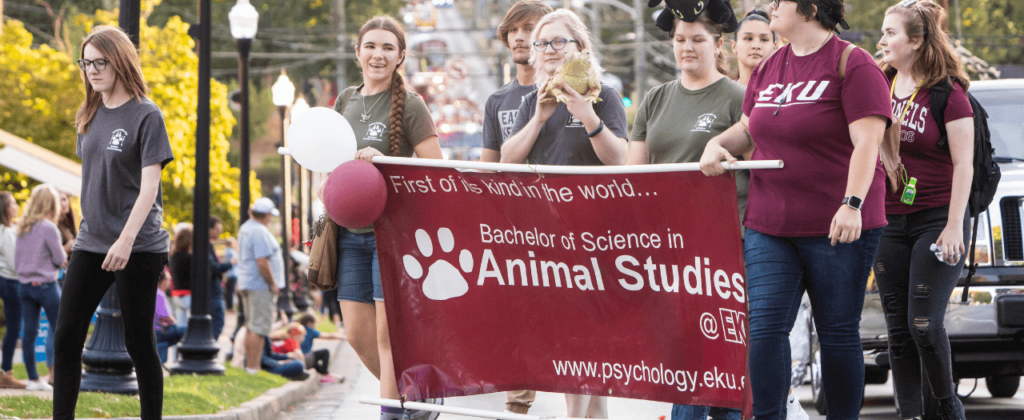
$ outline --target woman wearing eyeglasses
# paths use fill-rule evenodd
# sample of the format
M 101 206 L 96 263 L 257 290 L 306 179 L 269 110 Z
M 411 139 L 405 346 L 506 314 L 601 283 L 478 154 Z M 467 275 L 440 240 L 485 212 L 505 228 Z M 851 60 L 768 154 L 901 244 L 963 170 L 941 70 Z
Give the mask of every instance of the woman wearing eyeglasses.
M 754 148 L 753 160 L 782 159 L 786 166 L 781 169 L 752 171 L 744 225 L 746 229 L 744 253 L 747 272 L 750 369 L 754 416 L 759 420 L 785 419 L 791 360 L 788 337 L 804 290 L 808 292 L 821 346 L 822 374 L 830 419 L 856 419 L 860 409 L 864 379 L 863 356 L 859 331 L 866 281 L 885 220 L 884 172 L 878 160 L 879 146 L 891 115 L 887 80 L 867 52 L 859 49 L 850 50 L 843 78 L 839 74 L 840 60 L 848 44 L 834 35 L 838 25 L 847 28 L 843 0 L 775 1 L 770 28 L 791 42 L 766 59 L 752 73 L 745 94 L 742 121 L 709 142 L 700 161 L 703 173 L 716 176 L 724 172 L 720 161 L 735 161 L 734 156 Z
M 594 92 L 577 92 L 562 82 L 559 87 L 569 97 L 566 103 L 559 103 L 546 90 L 551 77 L 564 61 L 566 52 L 588 51 L 592 48 L 591 34 L 576 14 L 566 9 L 560 9 L 546 15 L 538 22 L 533 32 L 533 50 L 529 61 L 536 69 L 535 80 L 540 88 L 524 97 L 510 137 L 501 148 L 502 163 L 524 163 L 555 165 L 590 165 L 621 164 L 625 161 L 627 123 L 625 109 L 617 92 L 609 86 L 601 84 L 598 103 L 592 104 L 583 96 Z M 579 418 L 607 418 L 606 396 L 598 396 L 566 394 L 568 416 Z M 591 65 L 596 69 L 600 69 L 591 55 Z
M 92 314 L 111 285 L 116 283 L 124 327 L 125 345 L 137 372 L 142 419 L 161 419 L 163 397 L 163 376 L 153 331 L 156 290 L 169 250 L 168 234 L 162 227 L 161 170 L 173 157 L 161 110 L 147 98 L 147 88 L 135 47 L 123 31 L 115 27 L 99 26 L 82 42 L 80 66 L 87 97 L 75 117 L 78 134 L 77 153 L 82 160 L 81 225 L 66 275 L 55 336 L 53 414 L 55 419 L 74 419 L 81 378 L 82 352 Z
M 907 0 L 886 10 L 879 45 L 884 53 L 882 68 L 891 83 L 893 118 L 900 122 L 899 158 L 904 169 L 900 174 L 903 179 L 886 197 L 887 223 L 875 256 L 875 274 L 887 321 L 889 352 L 900 415 L 906 420 L 922 416 L 923 392 L 930 392 L 939 402 L 939 419 L 964 419 L 964 409 L 956 394 L 952 375 L 950 347 L 943 323 L 947 304 L 964 266 L 965 242 L 969 240 L 968 200 L 973 174 L 973 111 L 966 93 L 970 83 L 946 34 L 946 11 L 931 1 Z M 933 115 L 931 92 L 939 83 L 952 86 L 943 116 Z M 942 140 L 936 116 L 944 122 L 947 135 L 945 148 L 939 145 Z M 904 194 L 905 185 L 916 178 L 916 194 Z M 940 252 L 932 252 L 931 246 L 939 246 Z
M 531 63 L 536 69 L 537 91 L 526 96 L 520 108 L 511 135 L 501 148 L 501 162 L 558 165 L 619 165 L 624 162 L 626 153 L 627 123 L 625 109 L 618 93 L 608 85 L 601 84 L 599 96 L 600 101 L 595 104 L 587 101 L 584 96 L 593 92 L 577 92 L 563 82 L 559 86 L 569 99 L 564 104 L 556 101 L 553 95 L 546 92 L 549 79 L 565 60 L 567 52 L 592 51 L 591 34 L 576 14 L 565 8 L 546 15 L 540 20 L 534 30 Z M 600 69 L 592 54 L 590 58 L 593 68 Z

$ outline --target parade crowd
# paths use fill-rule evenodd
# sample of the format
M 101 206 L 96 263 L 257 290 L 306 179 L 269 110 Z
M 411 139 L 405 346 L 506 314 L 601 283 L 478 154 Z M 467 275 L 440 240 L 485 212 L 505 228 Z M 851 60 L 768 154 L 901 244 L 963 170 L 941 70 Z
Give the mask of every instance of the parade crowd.
M 923 416 L 922 394 L 930 392 L 938 401 L 942 419 L 964 419 L 964 410 L 955 393 L 942 314 L 965 262 L 974 143 L 973 112 L 966 93 L 970 85 L 946 34 L 946 11 L 929 0 L 906 0 L 888 7 L 881 28 L 881 60 L 837 37 L 847 27 L 843 0 L 774 0 L 767 11 L 755 10 L 738 20 L 728 0 L 672 0 L 658 17 L 657 26 L 670 34 L 679 78 L 651 89 L 640 103 L 630 132 L 620 94 L 604 83 L 579 93 L 555 76 L 566 58 L 582 52 L 599 75 L 592 34 L 576 13 L 534 0 L 521 0 L 509 9 L 496 33 L 516 64 L 516 78 L 486 99 L 482 161 L 555 165 L 634 165 L 697 162 L 707 177 L 727 173 L 720 162 L 782 159 L 783 170 L 734 171 L 747 276 L 750 375 L 754 416 L 760 420 L 808 418 L 791 391 L 795 381 L 789 338 L 797 316 L 806 316 L 807 300 L 820 338 L 822 374 L 830 419 L 857 419 L 862 401 L 864 362 L 858 330 L 867 279 L 872 268 L 884 303 L 899 415 L 906 420 Z M 280 213 L 271 198 L 255 199 L 249 216 L 219 256 L 212 245 L 208 256 L 193 256 L 193 225 L 181 224 L 170 234 L 162 228 L 161 168 L 174 159 L 160 109 L 150 100 L 135 47 L 120 28 L 98 27 L 82 42 L 80 66 L 86 97 L 75 119 L 82 162 L 81 220 L 78 226 L 67 195 L 46 184 L 34 188 L 22 214 L 12 194 L 0 191 L 0 293 L 8 326 L 3 339 L 0 387 L 54 391 L 54 419 L 73 419 L 81 378 L 82 353 L 91 317 L 110 284 L 116 284 L 124 322 L 125 344 L 137 371 L 143 419 L 160 419 L 167 350 L 183 338 L 192 306 L 189 285 L 194 258 L 208 259 L 213 339 L 223 336 L 227 309 L 238 309 L 231 362 L 251 373 L 262 370 L 301 380 L 312 367 L 328 380 L 329 353 L 311 348 L 314 338 L 346 339 L 368 370 L 380 380 L 380 397 L 399 400 L 373 226 L 337 230 L 337 290 L 309 291 L 303 266 L 308 260 L 293 237 L 280 242 L 267 227 Z M 392 156 L 440 159 L 442 155 L 432 111 L 405 81 L 406 33 L 398 20 L 384 16 L 368 20 L 359 30 L 356 51 L 363 81 L 339 94 L 334 106 L 357 134 L 357 159 Z M 565 395 L 568 417 L 607 418 L 607 396 Z M 740 419 L 739 409 L 674 405 L 672 419 Z M 44 381 L 36 371 L 34 347 L 42 308 L 50 322 L 47 356 L 51 377 Z M 907 119 L 909 111 L 930 108 L 929 91 L 939 85 L 952 90 L 942 116 Z M 532 390 L 507 392 L 507 412 L 527 414 L 536 395 Z M 381 407 L 380 420 L 436 418 L 437 413 Z M 898 170 L 888 172 L 878 160 L 882 144 L 896 138 Z M 21 332 L 28 383 L 13 379 L 11 364 Z M 331 322 L 344 322 L 344 335 L 318 332 L 316 326 L 323 311 Z M 224 223 L 212 216 L 208 239 L 221 245 Z M 292 264 L 294 276 L 286 282 L 284 264 Z

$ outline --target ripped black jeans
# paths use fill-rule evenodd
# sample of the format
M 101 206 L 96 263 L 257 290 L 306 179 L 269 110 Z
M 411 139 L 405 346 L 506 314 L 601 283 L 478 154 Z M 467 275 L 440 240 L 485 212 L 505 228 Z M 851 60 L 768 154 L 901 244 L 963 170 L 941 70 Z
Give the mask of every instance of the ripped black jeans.
M 888 332 L 888 343 L 896 396 L 902 419 L 922 416 L 922 393 L 930 389 L 935 398 L 944 398 L 954 394 L 949 343 L 944 327 L 944 315 L 952 292 L 960 276 L 967 256 L 963 256 L 955 267 L 939 261 L 929 248 L 938 238 L 948 221 L 948 205 L 938 208 L 928 209 L 905 215 L 887 215 L 888 224 L 883 233 L 875 254 L 874 272 L 883 305 Z M 970 217 L 965 213 L 963 232 L 965 246 L 969 247 Z M 922 386 L 925 380 L 930 387 Z

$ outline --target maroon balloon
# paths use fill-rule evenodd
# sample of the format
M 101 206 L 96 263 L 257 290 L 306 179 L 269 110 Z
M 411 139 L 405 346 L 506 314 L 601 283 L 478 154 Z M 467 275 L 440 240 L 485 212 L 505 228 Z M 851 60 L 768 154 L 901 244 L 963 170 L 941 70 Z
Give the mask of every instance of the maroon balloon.
M 324 197 L 324 204 L 328 214 L 336 223 L 344 227 L 354 229 L 370 226 L 384 212 L 387 196 L 387 191 L 385 181 L 380 171 L 372 164 L 363 160 L 356 159 L 341 164 L 331 173 L 325 186 Z

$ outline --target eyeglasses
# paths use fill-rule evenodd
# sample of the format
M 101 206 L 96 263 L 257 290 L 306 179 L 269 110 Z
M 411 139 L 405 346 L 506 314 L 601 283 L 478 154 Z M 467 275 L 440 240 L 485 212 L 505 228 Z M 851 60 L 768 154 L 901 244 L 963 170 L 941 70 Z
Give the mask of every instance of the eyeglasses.
M 545 51 L 549 45 L 556 51 L 564 49 L 566 45 L 570 42 L 577 43 L 579 46 L 579 42 L 576 40 L 567 39 L 563 38 L 559 38 L 551 41 L 537 41 L 533 43 L 534 48 L 538 51 Z
M 89 60 L 83 59 L 79 59 L 77 62 L 81 70 L 87 72 L 90 65 L 98 71 L 104 71 L 110 61 L 106 59 Z
M 906 0 L 900 3 L 901 8 L 902 7 L 907 8 L 917 3 L 917 0 Z

